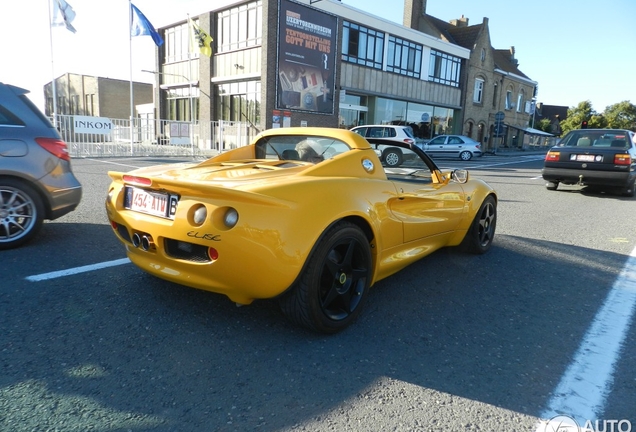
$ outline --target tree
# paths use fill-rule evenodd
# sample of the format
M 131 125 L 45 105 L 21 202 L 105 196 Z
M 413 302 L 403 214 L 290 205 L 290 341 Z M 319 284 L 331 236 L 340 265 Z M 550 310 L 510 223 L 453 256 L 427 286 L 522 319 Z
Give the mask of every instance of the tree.
M 552 133 L 551 127 L 551 123 L 550 119 L 544 118 L 540 120 L 535 124 L 536 129 L 549 133 Z
M 593 110 L 591 102 L 588 100 L 579 103 L 577 107 L 568 108 L 567 118 L 560 122 L 563 135 L 573 129 L 579 129 L 583 121 L 588 121 L 589 127 L 595 127 L 591 121 L 592 117 L 594 116 L 598 117 L 597 113 Z
M 577 107 L 570 108 L 566 119 L 560 122 L 563 134 L 571 130 L 580 128 L 583 121 L 587 121 L 587 127 L 592 128 L 605 128 L 626 129 L 636 131 L 636 106 L 628 101 L 624 101 L 607 107 L 603 113 L 598 113 L 593 109 L 590 100 L 579 103 Z
M 636 130 L 636 105 L 632 104 L 628 101 L 622 101 L 622 102 L 606 107 L 603 117 L 605 118 L 608 128 Z

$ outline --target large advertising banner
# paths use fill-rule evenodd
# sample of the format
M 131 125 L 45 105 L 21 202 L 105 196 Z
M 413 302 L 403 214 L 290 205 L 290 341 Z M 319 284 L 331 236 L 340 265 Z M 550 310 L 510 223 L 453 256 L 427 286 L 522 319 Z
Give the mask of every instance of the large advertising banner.
M 335 61 L 337 37 L 337 17 L 287 0 L 280 0 L 279 21 L 277 108 L 300 110 L 328 114 L 334 114 L 335 70 Z

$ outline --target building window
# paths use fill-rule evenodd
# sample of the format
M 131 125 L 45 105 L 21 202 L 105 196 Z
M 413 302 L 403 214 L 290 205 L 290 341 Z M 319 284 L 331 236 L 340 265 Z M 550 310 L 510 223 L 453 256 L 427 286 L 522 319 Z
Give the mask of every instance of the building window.
M 482 48 L 481 53 L 481 62 L 484 62 L 486 58 L 486 52 L 485 48 Z
M 58 109 L 58 114 L 67 115 L 69 114 L 66 102 L 66 97 L 62 96 L 57 96 L 58 101 L 58 105 L 57 103 Z
M 518 94 L 516 109 L 517 112 L 521 112 L 523 107 L 524 97 L 523 92 L 522 92 Z
M 429 73 L 429 80 L 438 83 L 455 87 L 459 87 L 460 78 L 461 60 L 460 58 L 435 50 L 431 50 L 430 66 Z
M 74 115 L 78 115 L 80 114 L 80 110 L 79 95 L 71 95 L 70 98 L 70 113 Z
M 177 121 L 196 121 L 198 118 L 199 96 L 199 87 L 179 87 L 166 90 L 167 96 L 167 119 Z M 190 90 L 192 90 L 192 94 L 190 94 Z
M 513 108 L 512 97 L 512 91 L 510 90 L 508 90 L 506 94 L 505 107 L 505 109 L 509 110 Z
M 473 102 L 481 104 L 483 100 L 484 79 L 475 79 L 474 93 L 473 98 Z
M 219 52 L 227 52 L 262 45 L 262 0 L 245 4 L 217 13 L 217 44 Z
M 216 113 L 219 119 L 227 121 L 248 122 L 254 125 L 260 125 L 260 119 L 261 81 L 243 81 L 218 85 L 216 88 L 217 93 L 216 102 Z
M 384 33 L 350 22 L 344 20 L 343 25 L 342 60 L 378 69 L 382 68 L 384 45 Z
M 187 23 L 173 27 L 165 29 L 165 62 L 170 63 L 188 60 L 189 46 L 189 29 Z
M 86 94 L 85 97 L 85 115 L 92 116 L 96 115 L 95 114 L 95 95 L 93 94 Z
M 387 62 L 386 70 L 392 72 L 411 77 L 420 78 L 421 73 L 422 51 L 422 46 L 406 40 L 393 36 L 389 36 Z

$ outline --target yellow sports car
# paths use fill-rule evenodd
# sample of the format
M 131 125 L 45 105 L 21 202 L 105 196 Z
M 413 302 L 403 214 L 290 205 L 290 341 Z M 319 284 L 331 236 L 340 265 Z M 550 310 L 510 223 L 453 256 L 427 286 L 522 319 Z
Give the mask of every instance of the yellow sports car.
M 248 304 L 257 299 L 278 297 L 283 313 L 298 324 L 320 332 L 333 333 L 346 327 L 358 316 L 372 285 L 436 250 L 446 246 L 461 246 L 474 253 L 485 253 L 491 246 L 495 232 L 497 213 L 497 195 L 484 181 L 469 178 L 465 169 L 442 172 L 428 156 L 415 145 L 362 137 L 354 132 L 332 128 L 282 128 L 268 130 L 258 135 L 250 145 L 226 152 L 200 163 L 163 165 L 139 169 L 127 173 L 110 172 L 111 181 L 106 202 L 106 211 L 114 232 L 125 247 L 129 259 L 141 269 L 160 278 L 184 285 L 223 294 L 238 304 Z M 418 154 L 398 167 L 383 167 L 372 145 L 388 145 Z

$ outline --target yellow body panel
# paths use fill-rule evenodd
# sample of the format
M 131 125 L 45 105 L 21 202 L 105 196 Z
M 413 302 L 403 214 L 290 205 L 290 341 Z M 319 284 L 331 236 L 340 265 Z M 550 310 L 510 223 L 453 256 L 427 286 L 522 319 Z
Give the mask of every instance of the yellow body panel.
M 126 174 L 151 180 L 153 185 L 136 187 L 178 194 L 180 198 L 173 220 L 132 211 L 124 208 L 124 173 L 110 172 L 112 180 L 106 204 L 107 213 L 132 262 L 148 273 L 180 284 L 223 294 L 238 303 L 247 304 L 256 299 L 277 296 L 293 285 L 325 230 L 339 221 L 347 218 L 362 227 L 371 240 L 374 270 L 371 284 L 394 273 L 439 248 L 460 243 L 485 196 L 494 193 L 484 182 L 472 180 L 465 184 L 443 182 L 441 173 L 433 172 L 433 182 L 424 186 L 389 181 L 377 156 L 364 138 L 347 130 L 316 128 L 285 128 L 267 131 L 256 137 L 252 145 L 235 149 L 199 164 L 185 164 L 144 168 Z M 296 135 L 328 137 L 345 143 L 352 149 L 317 164 L 301 163 L 284 164 L 279 160 L 255 159 L 255 144 L 261 139 Z M 205 262 L 179 258 L 168 252 L 166 239 L 178 248 L 215 248 L 219 258 Z M 132 246 L 130 238 L 136 233 L 151 238 L 154 246 L 147 250 Z M 237 209 L 239 217 L 237 225 L 230 229 L 222 223 L 222 216 L 228 208 Z M 208 217 L 200 227 L 193 222 L 193 210 L 202 205 L 206 207 Z

